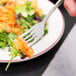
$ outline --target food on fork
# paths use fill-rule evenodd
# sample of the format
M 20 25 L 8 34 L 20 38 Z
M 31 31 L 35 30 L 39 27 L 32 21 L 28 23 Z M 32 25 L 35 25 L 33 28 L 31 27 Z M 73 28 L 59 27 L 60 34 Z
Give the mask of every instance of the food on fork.
M 33 57 L 34 52 L 32 48 L 30 47 L 28 47 L 28 43 L 26 42 L 25 41 L 23 38 L 18 38 L 20 37 L 16 38 L 15 42 L 14 40 L 14 45 L 16 49 L 20 50 L 22 52 L 30 58 Z

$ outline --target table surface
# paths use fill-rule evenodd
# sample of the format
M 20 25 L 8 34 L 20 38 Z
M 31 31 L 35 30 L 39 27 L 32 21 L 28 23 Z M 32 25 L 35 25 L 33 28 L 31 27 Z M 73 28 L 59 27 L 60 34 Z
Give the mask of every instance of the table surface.
M 11 65 L 8 72 L 5 72 L 4 69 L 6 65 L 7 64 L 2 63 L 4 64 L 0 63 L 0 76 L 41 76 L 43 72 L 44 72 L 47 67 L 49 63 L 53 58 L 54 56 L 57 52 L 61 45 L 64 41 L 70 31 L 75 23 L 76 23 L 76 17 L 72 17 L 68 15 L 68 14 L 64 8 L 63 5 L 60 7 L 60 9 L 63 14 L 65 21 L 65 29 L 64 33 L 62 37 L 55 47 L 54 47 L 46 53 L 32 60 L 24 62 L 16 63 L 11 64 Z

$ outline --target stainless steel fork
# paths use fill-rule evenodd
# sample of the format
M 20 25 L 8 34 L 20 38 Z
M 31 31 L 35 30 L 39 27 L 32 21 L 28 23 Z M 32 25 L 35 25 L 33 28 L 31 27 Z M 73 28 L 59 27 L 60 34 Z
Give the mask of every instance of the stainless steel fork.
M 25 41 L 29 43 L 28 46 L 31 46 L 38 42 L 43 36 L 44 34 L 44 28 L 46 23 L 48 19 L 52 14 L 55 10 L 57 8 L 63 3 L 63 0 L 58 0 L 57 2 L 52 8 L 43 20 L 43 21 L 37 24 L 36 24 L 30 29 L 21 35 L 19 36 L 22 37 L 26 40 Z

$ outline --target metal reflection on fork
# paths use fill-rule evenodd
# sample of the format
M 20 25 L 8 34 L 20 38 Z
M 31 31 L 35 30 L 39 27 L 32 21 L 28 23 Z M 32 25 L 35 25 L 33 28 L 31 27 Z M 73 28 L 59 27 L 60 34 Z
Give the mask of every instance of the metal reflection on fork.
M 31 46 L 38 42 L 43 36 L 44 34 L 44 28 L 47 21 L 52 14 L 55 10 L 57 8 L 62 4 L 64 0 L 58 0 L 57 2 L 52 8 L 43 20 L 42 22 L 36 24 L 30 29 L 18 37 L 22 37 L 26 40 L 25 41 L 29 43 L 28 46 Z

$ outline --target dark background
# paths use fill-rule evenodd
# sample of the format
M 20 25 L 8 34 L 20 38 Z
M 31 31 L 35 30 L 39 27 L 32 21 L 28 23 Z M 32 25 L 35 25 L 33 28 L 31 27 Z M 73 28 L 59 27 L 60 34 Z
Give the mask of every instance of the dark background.
M 4 71 L 6 64 L 2 63 L 0 63 L 0 76 L 41 76 L 44 71 L 53 58 L 54 56 L 57 52 L 61 45 L 62 44 L 69 33 L 73 26 L 76 22 L 76 17 L 72 17 L 68 15 L 68 14 L 63 6 L 63 5 L 59 7 L 61 11 L 63 14 L 65 21 L 65 29 L 64 33 L 62 37 L 55 47 L 54 47 L 46 53 L 36 58 L 29 61 L 17 63 L 11 64 L 10 68 L 9 68 L 8 72 L 6 72 Z M 50 0 L 55 3 L 57 1 L 55 0 Z

